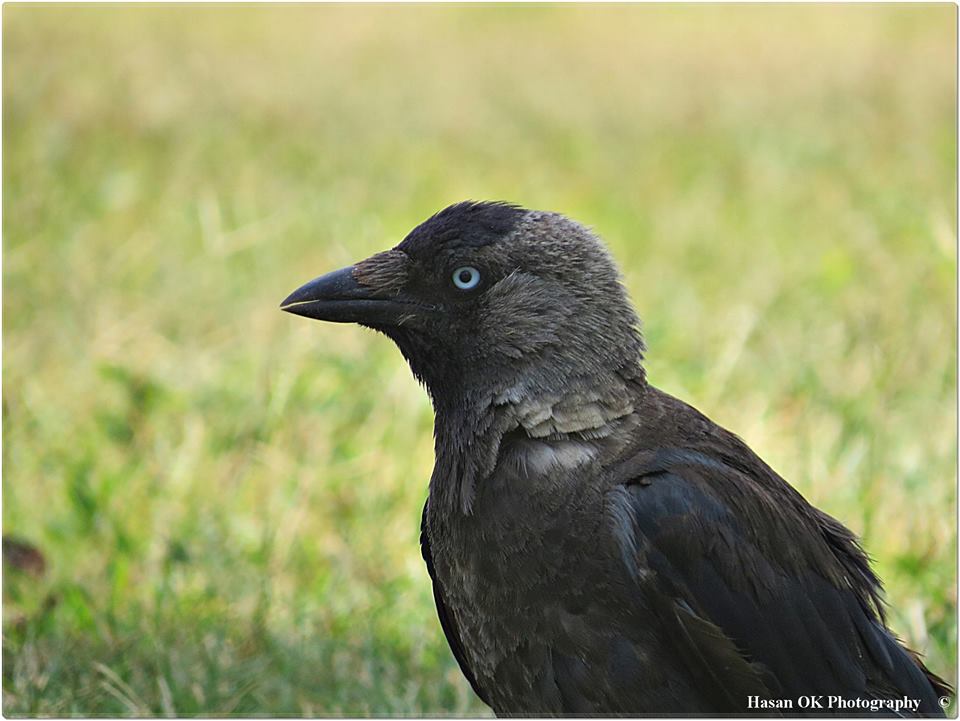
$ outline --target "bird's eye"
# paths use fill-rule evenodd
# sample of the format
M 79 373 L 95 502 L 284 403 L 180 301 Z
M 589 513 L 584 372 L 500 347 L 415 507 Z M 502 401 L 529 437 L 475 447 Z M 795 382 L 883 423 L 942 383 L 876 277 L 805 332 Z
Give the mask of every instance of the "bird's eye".
M 469 290 L 474 288 L 480 283 L 480 273 L 475 267 L 465 266 L 456 269 L 453 273 L 452 279 L 454 284 L 458 289 L 465 290 Z

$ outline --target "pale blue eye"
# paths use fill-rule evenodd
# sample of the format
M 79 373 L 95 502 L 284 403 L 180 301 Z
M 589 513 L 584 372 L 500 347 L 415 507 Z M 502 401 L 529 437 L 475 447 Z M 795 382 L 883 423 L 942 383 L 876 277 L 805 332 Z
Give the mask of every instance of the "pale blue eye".
M 455 286 L 462 290 L 469 290 L 474 288 L 480 283 L 480 273 L 475 267 L 465 266 L 456 269 L 453 273 L 452 279 Z

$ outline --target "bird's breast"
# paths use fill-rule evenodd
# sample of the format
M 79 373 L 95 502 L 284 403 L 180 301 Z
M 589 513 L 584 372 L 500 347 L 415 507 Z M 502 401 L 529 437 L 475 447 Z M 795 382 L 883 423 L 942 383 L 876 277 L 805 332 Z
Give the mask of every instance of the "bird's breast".
M 442 585 L 446 602 L 456 618 L 468 654 L 477 673 L 494 678 L 506 662 L 534 676 L 541 671 L 544 648 L 540 640 L 569 634 L 573 611 L 585 605 L 587 592 L 577 580 L 596 560 L 591 556 L 602 513 L 602 496 L 596 478 L 595 448 L 590 445 L 553 445 L 531 442 L 527 448 L 512 448 L 492 476 L 484 481 L 470 516 L 439 515 L 430 518 L 431 542 L 437 579 Z

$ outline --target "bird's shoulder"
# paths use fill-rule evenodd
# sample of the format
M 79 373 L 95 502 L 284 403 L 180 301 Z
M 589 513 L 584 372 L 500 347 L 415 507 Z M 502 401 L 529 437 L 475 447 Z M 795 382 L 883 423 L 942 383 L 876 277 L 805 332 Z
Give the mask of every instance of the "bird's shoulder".
M 673 523 L 687 523 L 723 527 L 767 557 L 776 568 L 785 571 L 813 570 L 839 586 L 852 586 L 864 604 L 882 614 L 878 583 L 854 534 L 838 521 L 812 505 L 738 437 L 686 403 L 650 385 L 638 405 L 637 416 L 641 419 L 631 441 L 605 469 L 607 491 L 629 495 L 639 522 L 660 526 Z
M 847 696 L 884 697 L 904 693 L 923 700 L 925 710 L 938 711 L 934 689 L 941 690 L 936 679 L 887 631 L 883 617 L 880 585 L 852 531 L 810 504 L 741 440 L 688 405 L 651 387 L 639 408 L 643 418 L 631 446 L 606 469 L 608 526 L 621 558 L 621 566 L 633 579 L 649 605 L 682 641 L 676 648 L 704 673 L 703 682 L 735 707 L 731 687 L 740 694 L 775 696 L 816 692 Z M 720 666 L 735 668 L 738 681 L 731 686 L 711 674 Z

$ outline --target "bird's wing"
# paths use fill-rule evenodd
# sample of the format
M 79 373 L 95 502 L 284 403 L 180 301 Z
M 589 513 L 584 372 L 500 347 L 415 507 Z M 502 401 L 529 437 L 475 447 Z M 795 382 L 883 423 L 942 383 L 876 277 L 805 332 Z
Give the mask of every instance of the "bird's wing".
M 431 550 L 427 519 L 428 500 L 424 507 L 421 522 L 420 544 L 422 555 L 432 582 L 433 592 L 439 619 L 449 645 L 464 675 L 477 695 L 482 700 L 489 705 L 490 701 L 479 685 L 474 674 L 468 664 L 454 614 L 446 605 L 440 583 L 436 576 Z
M 744 708 L 749 695 L 771 698 L 792 698 L 813 693 L 863 699 L 892 699 L 904 696 L 921 701 L 919 713 L 942 715 L 937 697 L 948 690 L 945 684 L 927 671 L 915 655 L 902 647 L 884 625 L 879 603 L 879 584 L 851 533 L 835 520 L 812 507 L 761 462 L 755 467 L 723 458 L 719 453 L 663 448 L 634 457 L 617 470 L 617 483 L 610 492 L 611 521 L 626 568 L 643 590 L 644 598 L 676 643 L 676 652 L 702 688 L 710 690 L 719 708 Z

